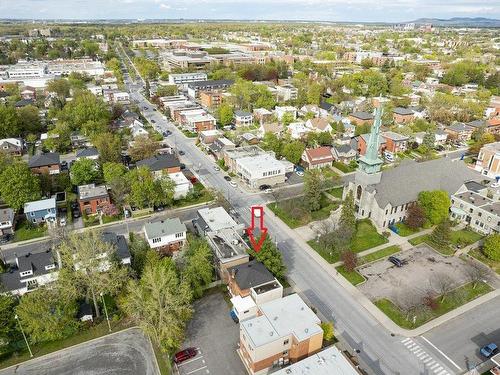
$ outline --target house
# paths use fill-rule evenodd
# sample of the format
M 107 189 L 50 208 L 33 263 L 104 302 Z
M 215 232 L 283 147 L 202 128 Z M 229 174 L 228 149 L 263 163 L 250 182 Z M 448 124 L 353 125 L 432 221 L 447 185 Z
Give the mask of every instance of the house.
M 302 122 L 291 122 L 286 128 L 292 139 L 303 139 L 309 132 L 313 131 L 310 127 L 306 126 L 306 123 Z
M 98 150 L 94 147 L 89 147 L 91 148 L 88 148 L 77 150 L 76 155 L 76 160 L 87 159 L 96 160 L 99 158 L 99 154 Z
M 203 110 L 203 113 L 183 113 L 181 117 L 182 117 L 182 123 L 183 127 L 189 131 L 198 133 L 205 130 L 212 130 L 216 128 L 216 119 L 212 115 L 207 112 Z
M 291 364 L 291 365 L 277 371 L 273 372 L 273 375 L 332 375 L 336 374 L 347 375 L 359 375 L 360 373 L 346 355 L 335 346 L 331 346 L 298 362 Z
M 247 133 L 244 133 L 240 136 L 241 144 L 251 145 L 255 145 L 259 143 L 259 138 L 255 135 L 249 132 L 245 132 Z
M 381 136 L 385 139 L 385 151 L 393 153 L 397 153 L 406 151 L 408 145 L 409 137 L 391 131 L 381 132 Z
M 326 117 L 329 115 L 338 115 L 340 114 L 340 110 L 334 106 L 335 105 L 329 103 L 322 100 L 320 103 L 319 108 L 318 117 Z
M 251 126 L 253 123 L 253 118 L 252 113 L 244 111 L 238 110 L 237 109 L 234 113 L 234 117 L 235 125 L 238 126 Z
M 227 212 L 223 207 L 207 208 L 209 207 L 197 210 L 197 217 L 193 220 L 193 224 L 197 232 L 200 236 L 204 236 L 211 232 L 216 232 L 225 229 L 232 229 L 241 235 L 243 235 L 245 227 L 244 223 L 237 223 Z
M 24 207 L 24 211 L 27 221 L 28 221 L 34 224 L 38 224 L 46 222 L 49 224 L 57 222 L 57 214 L 56 201 L 55 197 L 51 198 L 35 201 L 25 203 Z
M 28 163 L 29 167 L 34 174 L 60 174 L 60 153 L 42 153 L 44 154 L 35 155 L 31 157 Z
M 254 156 L 249 156 L 236 159 L 236 174 L 246 183 L 253 188 L 258 188 L 263 185 L 273 186 L 282 183 L 286 182 L 285 169 L 284 165 L 273 156 L 268 154 L 261 154 Z
M 481 120 L 476 120 L 466 123 L 465 125 L 472 127 L 476 130 L 481 131 L 485 131 L 492 134 L 500 134 L 500 119 L 498 118 L 489 118 L 491 119 Z
M 139 161 L 136 164 L 137 167 L 147 166 L 156 178 L 160 178 L 164 174 L 176 173 L 181 171 L 180 167 L 181 163 L 174 154 L 163 154 L 161 155 L 156 155 L 150 158 Z
M 20 256 L 16 256 L 12 269 L 7 272 L 0 274 L 0 281 L 3 287 L 3 291 L 15 295 L 21 295 L 34 290 L 41 286 L 45 285 L 57 280 L 60 262 L 50 249 L 39 253 L 30 253 Z
M 333 145 L 331 151 L 335 161 L 337 161 L 341 162 L 345 164 L 349 164 L 352 160 L 355 160 L 357 153 L 358 152 L 349 145 L 351 144 L 340 144 L 336 145 Z
M 101 235 L 103 241 L 110 244 L 114 247 L 116 256 L 122 265 L 127 265 L 131 264 L 131 256 L 128 244 L 126 238 L 122 235 L 118 235 L 113 232 L 104 231 Z
M 269 368 L 297 362 L 314 354 L 321 350 L 323 338 L 323 331 L 320 326 L 321 321 L 316 315 L 297 294 L 292 294 L 283 298 L 271 300 L 259 306 L 257 316 L 240 323 L 240 338 L 238 352 L 249 374 L 259 374 L 268 373 Z
M 363 111 L 359 112 L 354 112 L 348 116 L 348 118 L 353 125 L 364 125 L 371 124 L 373 121 L 373 115 L 367 112 L 361 112 Z
M 6 138 L 4 139 L 0 139 L 0 152 L 11 155 L 16 156 L 21 156 L 23 153 L 24 147 L 24 143 L 22 139 L 14 138 Z
M 297 117 L 297 110 L 295 107 L 291 106 L 276 106 L 274 110 L 275 112 L 276 118 L 277 116 L 278 121 L 281 121 L 285 113 L 288 113 L 292 115 L 293 120 L 295 120 Z
M 237 146 L 231 141 L 225 137 L 218 137 L 209 147 L 209 151 L 214 155 L 217 160 L 223 159 L 224 157 L 225 151 L 233 149 Z
M 332 131 L 332 127 L 329 123 L 329 121 L 324 118 L 314 118 L 306 121 L 306 126 L 315 132 L 330 132 Z
M 215 129 L 211 129 L 213 130 L 208 130 L 202 131 L 198 133 L 198 138 L 201 144 L 205 146 L 208 146 L 213 143 L 217 139 L 222 136 L 222 134 L 219 130 Z
M 330 147 L 326 146 L 322 146 L 317 148 L 311 149 L 306 148 L 302 155 L 301 159 L 304 165 L 308 169 L 316 169 L 331 166 L 334 159 Z
M 465 123 L 455 123 L 450 126 L 445 128 L 444 131 L 448 134 L 448 138 L 461 142 L 466 142 L 470 140 L 474 131 L 474 128 L 464 124 Z
M 280 124 L 276 122 L 274 123 L 261 123 L 259 128 L 257 131 L 257 136 L 262 139 L 266 133 L 271 133 L 276 135 L 281 138 L 282 131 L 283 133 L 284 127 Z
M 283 84 L 285 85 L 280 85 L 276 86 L 277 99 L 280 101 L 287 101 L 296 100 L 298 96 L 298 90 L 297 88 L 290 84 Z
M 487 176 L 491 178 L 495 178 L 500 177 L 500 142 L 493 142 L 495 143 L 486 144 L 480 149 L 476 163 L 475 170 L 479 172 L 483 175 Z
M 35 100 L 32 98 L 28 98 L 26 99 L 22 99 L 16 102 L 15 105 L 16 108 L 20 108 L 31 105 L 35 105 Z
M 268 110 L 264 108 L 257 108 L 253 110 L 253 115 L 254 119 L 262 125 L 264 123 L 271 121 L 271 120 L 273 116 L 273 112 Z
M 14 229 L 15 213 L 13 209 L 7 207 L 5 208 L 1 208 L 0 211 L 0 236 L 2 236 L 8 234 L 13 234 Z
M 21 91 L 20 94 L 22 99 L 33 100 L 37 99 L 36 98 L 36 89 L 33 87 L 29 86 L 25 86 Z
M 448 138 L 448 133 L 443 130 L 439 129 L 437 129 L 434 134 L 434 146 L 443 145 L 445 144 Z M 420 145 L 421 144 L 422 144 L 426 133 L 424 132 L 417 132 L 419 133 L 414 133 L 413 137 L 416 143 Z
M 401 107 L 397 107 L 393 109 L 393 117 L 394 123 L 399 124 L 406 124 L 412 122 L 414 119 L 414 112 L 410 109 Z
M 130 132 L 132 136 L 132 138 L 135 138 L 141 136 L 149 136 L 149 132 L 145 129 L 143 123 L 138 120 L 134 120 L 129 126 Z
M 179 199 L 184 198 L 186 197 L 193 187 L 192 183 L 190 182 L 182 172 L 177 172 L 173 173 L 169 173 L 168 176 L 173 182 L 175 185 L 174 190 L 174 194 L 173 198 L 175 199 Z
M 184 244 L 186 240 L 186 234 L 187 230 L 185 225 L 177 218 L 171 218 L 153 222 L 148 222 L 144 225 L 143 229 L 147 242 L 152 249 L 156 250 L 162 254 L 171 254 L 181 248 Z
M 97 187 L 94 183 L 90 184 L 78 186 L 78 201 L 80 208 L 81 212 L 87 215 L 90 215 L 98 213 L 102 206 L 110 203 L 110 198 L 107 189 L 105 185 L 98 185 Z
M 366 152 L 367 146 L 369 142 L 370 136 L 370 134 L 363 134 L 358 137 L 357 136 L 358 140 L 357 148 L 360 155 L 364 155 Z M 379 154 L 382 155 L 386 148 L 386 139 L 380 135 L 379 136 Z
M 257 306 L 269 301 L 283 297 L 283 287 L 264 265 L 256 260 L 229 268 L 228 271 L 229 276 L 228 283 L 228 289 L 231 295 L 232 310 L 241 322 L 247 319 L 255 317 L 257 313 Z
M 451 196 L 450 219 L 454 220 L 458 220 L 469 226 L 474 230 L 487 235 L 491 233 L 500 233 L 500 202 L 497 196 L 493 198 L 488 197 L 489 189 L 475 181 L 468 181 L 455 194 Z

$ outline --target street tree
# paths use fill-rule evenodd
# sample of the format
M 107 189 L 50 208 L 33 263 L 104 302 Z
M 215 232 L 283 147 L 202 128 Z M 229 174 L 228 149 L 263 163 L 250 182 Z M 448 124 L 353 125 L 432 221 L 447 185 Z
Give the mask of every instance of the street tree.
M 67 296 L 82 297 L 92 300 L 96 314 L 99 318 L 100 314 L 98 303 L 100 294 L 116 295 L 122 288 L 128 278 L 128 272 L 127 268 L 123 267 L 116 258 L 116 246 L 110 242 L 104 241 L 102 233 L 98 231 L 89 231 L 81 233 L 73 232 L 62 241 L 57 248 L 61 256 L 62 262 L 62 267 L 59 273 L 58 284 L 62 294 Z
M 3 345 L 9 344 L 15 342 L 19 338 L 19 334 L 16 321 L 13 312 L 17 303 L 16 298 L 9 294 L 0 294 L 0 339 Z
M 394 299 L 396 304 L 404 314 L 406 320 L 410 321 L 411 319 L 416 313 L 421 305 L 422 297 L 421 299 L 420 293 L 416 290 L 411 290 L 403 292 L 397 293 Z
M 0 174 L 0 195 L 2 199 L 8 206 L 17 211 L 23 207 L 25 203 L 37 200 L 41 198 L 41 194 L 40 181 L 36 176 L 32 174 L 27 164 L 23 162 L 16 162 L 7 166 L 6 166 Z
M 446 273 L 441 272 L 433 275 L 429 282 L 431 286 L 440 296 L 440 302 L 442 303 L 449 294 L 453 291 L 454 287 L 454 282 L 452 278 Z
M 284 265 L 281 252 L 278 249 L 269 236 L 267 236 L 259 252 L 256 252 L 250 249 L 250 254 L 254 256 L 257 260 L 263 263 L 264 265 L 277 279 L 282 280 L 285 278 L 286 270 L 286 266 Z
M 320 210 L 321 206 L 322 190 L 321 192 L 322 184 L 322 176 L 320 170 L 313 169 L 306 172 L 304 179 L 304 191 L 306 204 L 310 212 Z
M 472 260 L 466 260 L 465 274 L 467 279 L 472 285 L 474 290 L 478 284 L 484 280 L 488 276 L 488 272 L 487 268 L 483 265 L 476 261 Z
M 347 272 L 353 272 L 356 268 L 358 264 L 358 259 L 357 254 L 351 251 L 344 251 L 341 255 L 342 262 L 344 267 Z
M 486 255 L 485 256 L 492 260 L 496 261 L 500 261 L 500 234 L 496 233 L 492 234 L 490 234 L 485 240 L 482 248 L 482 252 Z
M 121 305 L 128 316 L 133 319 L 161 350 L 166 353 L 171 352 L 178 348 L 183 341 L 185 325 L 193 313 L 190 304 L 192 295 L 188 284 L 180 282 L 175 266 L 171 258 L 165 257 L 160 260 L 156 254 L 151 254 L 144 268 L 140 280 L 132 280 L 128 283 L 125 296 L 121 301 Z
M 303 143 L 299 141 L 292 141 L 290 142 L 285 144 L 283 148 L 282 155 L 289 161 L 294 164 L 298 164 L 304 151 L 305 147 Z
M 74 185 L 78 186 L 88 184 L 94 182 L 94 183 L 101 178 L 101 172 L 98 164 L 96 160 L 86 158 L 82 158 L 84 159 L 77 160 L 72 164 L 70 172 L 71 177 L 71 181 Z
M 161 181 L 154 178 L 148 167 L 142 166 L 131 171 L 127 174 L 130 185 L 130 192 L 128 197 L 129 203 L 137 207 L 141 208 L 157 206 L 168 203 L 165 191 Z
M 332 322 L 322 322 L 320 325 L 323 331 L 323 339 L 326 341 L 332 341 L 334 338 L 334 326 Z

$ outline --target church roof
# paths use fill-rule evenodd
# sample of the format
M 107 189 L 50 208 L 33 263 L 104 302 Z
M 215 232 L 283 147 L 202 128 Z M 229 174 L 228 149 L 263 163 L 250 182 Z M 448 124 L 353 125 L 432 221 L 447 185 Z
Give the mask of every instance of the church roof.
M 397 206 L 414 201 L 418 198 L 418 194 L 422 191 L 443 190 L 447 191 L 450 195 L 456 193 L 457 191 L 464 182 L 480 178 L 480 174 L 467 167 L 463 161 L 453 161 L 447 158 L 442 158 L 420 163 L 414 161 L 410 161 L 403 163 L 397 167 L 383 171 L 380 183 L 370 186 L 366 189 L 371 191 L 376 190 L 375 198 L 381 208 L 386 207 L 389 203 L 393 206 Z

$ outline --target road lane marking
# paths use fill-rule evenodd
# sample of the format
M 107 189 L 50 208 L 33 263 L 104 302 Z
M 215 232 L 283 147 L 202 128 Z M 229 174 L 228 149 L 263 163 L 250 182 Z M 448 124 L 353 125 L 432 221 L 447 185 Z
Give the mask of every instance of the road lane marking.
M 463 371 L 463 369 L 459 366 L 449 357 L 432 343 L 426 338 L 423 336 L 419 336 L 435 349 L 444 357 L 458 369 L 458 370 Z
M 189 375 L 204 369 L 208 366 L 204 366 L 202 367 L 197 369 L 186 373 L 185 375 Z
M 438 375 L 442 375 L 447 374 L 449 373 L 445 370 L 441 371 Z
M 443 366 L 439 365 L 439 367 L 437 367 L 434 371 L 433 369 L 434 373 L 438 374 L 437 373 L 443 370 Z
M 410 338 L 406 338 L 400 342 L 405 343 L 412 340 Z

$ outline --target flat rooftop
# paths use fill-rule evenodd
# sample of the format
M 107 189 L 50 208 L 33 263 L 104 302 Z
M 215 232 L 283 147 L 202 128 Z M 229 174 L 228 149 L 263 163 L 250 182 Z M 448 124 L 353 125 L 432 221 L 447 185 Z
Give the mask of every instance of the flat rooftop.
M 248 246 L 237 232 L 232 227 L 214 232 L 208 232 L 207 235 L 209 242 L 212 246 L 219 261 L 223 263 L 233 259 L 240 258 L 249 257 L 247 252 Z

